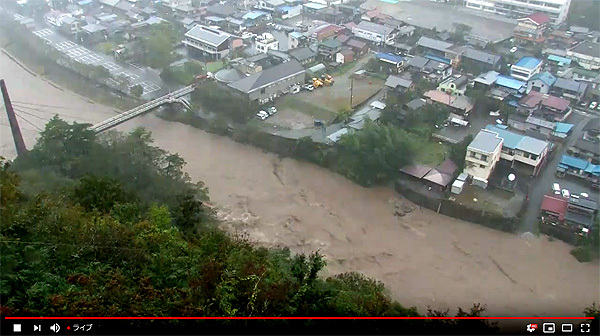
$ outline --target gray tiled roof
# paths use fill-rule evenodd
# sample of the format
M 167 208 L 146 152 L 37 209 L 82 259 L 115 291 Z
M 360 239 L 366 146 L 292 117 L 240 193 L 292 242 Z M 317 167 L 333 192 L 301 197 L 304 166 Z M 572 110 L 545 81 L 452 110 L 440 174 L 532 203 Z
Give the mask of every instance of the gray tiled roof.
M 487 153 L 493 153 L 497 147 L 501 144 L 502 138 L 498 137 L 498 135 L 494 133 L 485 130 L 481 130 L 475 137 L 472 142 L 468 146 L 468 148 L 480 151 Z
M 269 68 L 258 73 L 229 84 L 229 86 L 245 93 L 249 93 L 261 88 L 267 86 L 280 80 L 297 74 L 303 73 L 305 70 L 299 62 L 295 60 L 292 60 L 270 68 Z
M 302 48 L 297 49 L 290 51 L 289 52 L 289 53 L 292 57 L 301 62 L 316 56 L 316 53 L 309 48 L 308 47 L 304 47 Z
M 587 85 L 588 84 L 572 80 L 561 78 L 557 78 L 557 79 L 554 84 L 554 87 L 573 91 L 581 93 L 585 92 Z
M 396 88 L 399 86 L 403 88 L 409 88 L 412 84 L 412 80 L 404 78 L 398 76 L 390 75 L 387 79 L 385 83 L 385 85 L 392 88 Z
M 407 61 L 406 66 L 412 66 L 420 69 L 424 68 L 427 63 L 429 60 L 429 59 L 419 56 L 414 56 Z
M 488 64 L 493 65 L 497 64 L 501 57 L 497 55 L 491 54 L 485 52 L 470 48 L 467 48 L 462 55 L 463 57 L 481 62 Z
M 394 30 L 394 28 L 392 27 L 382 25 L 374 23 L 367 21 L 361 21 L 355 28 L 359 29 L 372 32 L 386 36 Z
M 592 56 L 598 58 L 600 58 L 600 43 L 589 41 L 585 41 L 570 49 L 571 52 Z
M 221 31 L 209 28 L 205 26 L 197 25 L 188 31 L 185 35 L 187 37 L 193 38 L 214 46 L 219 46 L 229 38 L 228 34 Z
M 417 41 L 417 45 L 427 48 L 441 51 L 445 51 L 451 47 L 453 46 L 453 44 L 438 40 L 433 39 L 423 36 Z

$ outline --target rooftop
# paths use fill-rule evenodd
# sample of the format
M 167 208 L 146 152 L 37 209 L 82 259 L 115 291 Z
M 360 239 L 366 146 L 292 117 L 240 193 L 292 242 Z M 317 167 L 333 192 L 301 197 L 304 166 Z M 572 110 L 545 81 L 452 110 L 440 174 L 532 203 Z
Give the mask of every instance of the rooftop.
M 598 58 L 600 58 L 600 43 L 596 42 L 589 41 L 585 41 L 570 49 L 569 51 L 575 53 L 586 55 Z
M 291 60 L 291 61 L 283 63 L 237 81 L 229 84 L 229 86 L 242 92 L 249 93 L 267 86 L 280 80 L 299 74 L 304 73 L 305 70 L 299 62 L 295 60 Z
M 446 42 L 429 38 L 424 36 L 423 36 L 417 41 L 417 45 L 420 46 L 431 49 L 445 52 L 448 49 L 453 46 L 453 44 Z
M 530 19 L 531 20 L 539 25 L 541 25 L 547 23 L 551 21 L 550 17 L 545 13 L 537 12 L 538 13 L 534 13 L 526 17 L 526 19 Z
M 584 93 L 587 88 L 587 84 L 586 83 L 568 79 L 562 78 L 558 78 L 554 84 L 554 88 L 555 87 L 580 93 Z
M 307 47 L 302 47 L 304 48 L 300 48 L 289 51 L 290 56 L 294 57 L 297 60 L 301 62 L 316 56 L 316 53 L 309 48 Z
M 530 80 L 539 80 L 541 81 L 548 86 L 552 86 L 555 82 L 557 78 L 547 71 L 545 71 L 534 75 Z
M 495 83 L 500 86 L 506 87 L 511 89 L 518 90 L 526 85 L 526 83 L 522 81 L 509 77 L 504 76 L 502 75 L 498 75 Z
M 230 35 L 222 31 L 204 26 L 200 25 L 196 25 L 196 26 L 189 30 L 185 35 L 186 36 L 206 43 L 214 46 L 218 46 L 227 41 Z
M 515 66 L 532 70 L 534 69 L 542 63 L 542 60 L 538 59 L 534 57 L 527 56 L 520 59 L 516 64 L 512 65 Z
M 566 212 L 568 203 L 566 199 L 560 196 L 548 195 L 544 195 L 541 207 L 541 210 L 550 212 L 554 213 L 558 215 L 559 220 L 563 220 Z
M 354 28 L 364 30 L 377 33 L 385 36 L 392 32 L 395 28 L 383 25 L 382 25 L 367 21 L 362 21 Z
M 493 125 L 486 125 L 486 129 L 496 133 L 504 140 L 503 146 L 512 149 L 518 149 L 532 154 L 541 155 L 544 150 L 548 147 L 548 142 L 540 140 L 530 137 L 508 131 L 504 128 Z
M 399 86 L 403 88 L 409 88 L 412 84 L 412 80 L 397 76 L 393 75 L 390 75 L 387 79 L 385 83 L 385 85 L 392 88 L 396 88 Z
M 499 134 L 486 130 L 481 130 L 475 137 L 472 142 L 468 146 L 468 148 L 487 153 L 493 153 L 502 143 L 502 139 L 497 135 Z

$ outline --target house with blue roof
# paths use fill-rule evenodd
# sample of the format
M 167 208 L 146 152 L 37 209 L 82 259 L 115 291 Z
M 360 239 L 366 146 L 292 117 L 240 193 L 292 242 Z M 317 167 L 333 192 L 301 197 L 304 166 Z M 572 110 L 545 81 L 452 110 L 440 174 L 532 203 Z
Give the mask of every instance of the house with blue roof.
M 592 163 L 584 159 L 579 158 L 567 155 L 563 155 L 556 170 L 559 173 L 573 176 L 585 179 L 593 182 L 598 183 L 600 176 L 600 166 Z
M 527 83 L 523 81 L 518 80 L 514 78 L 501 75 L 497 75 L 492 88 L 490 95 L 495 98 L 507 102 L 507 103 L 515 101 L 515 102 L 524 96 L 527 88 Z
M 541 71 L 543 65 L 543 61 L 539 59 L 534 57 L 526 56 L 521 59 L 516 63 L 511 66 L 510 72 L 511 76 L 519 80 L 526 81 L 530 80 L 533 76 Z
M 548 71 L 544 71 L 534 75 L 531 79 L 527 81 L 527 88 L 526 93 L 528 94 L 533 90 L 544 94 L 548 94 L 552 85 L 556 82 L 557 78 Z
M 503 139 L 503 143 L 500 157 L 506 165 L 510 165 L 510 168 L 517 169 L 528 173 L 533 176 L 537 176 L 546 162 L 550 146 L 548 142 L 531 137 L 508 131 L 508 127 L 504 125 L 487 125 L 485 129 L 492 132 L 497 133 L 499 137 Z

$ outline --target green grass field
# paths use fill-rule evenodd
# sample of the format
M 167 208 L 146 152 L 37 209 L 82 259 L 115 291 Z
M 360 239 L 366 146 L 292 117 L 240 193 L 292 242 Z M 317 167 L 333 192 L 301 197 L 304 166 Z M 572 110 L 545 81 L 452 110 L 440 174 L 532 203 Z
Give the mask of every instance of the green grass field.
M 431 140 L 426 142 L 419 148 L 417 156 L 415 159 L 415 162 L 433 167 L 434 167 L 442 163 L 449 155 L 449 149 L 447 145 L 441 144 L 434 140 Z
M 314 118 L 328 122 L 332 121 L 335 117 L 335 113 L 330 110 L 307 102 L 303 100 L 297 98 L 291 95 L 288 95 L 279 101 L 276 105 L 279 109 L 287 108 L 291 109 L 296 110 Z
M 224 63 L 221 61 L 214 61 L 216 62 L 212 62 L 206 63 L 206 68 L 207 72 L 211 72 L 214 73 L 223 68 L 224 67 Z

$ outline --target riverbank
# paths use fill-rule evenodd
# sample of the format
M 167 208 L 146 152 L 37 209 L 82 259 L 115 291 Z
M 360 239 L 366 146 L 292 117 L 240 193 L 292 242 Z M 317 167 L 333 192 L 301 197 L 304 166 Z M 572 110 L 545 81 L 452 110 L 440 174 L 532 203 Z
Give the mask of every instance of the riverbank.
M 221 218 L 228 221 L 227 228 L 246 232 L 253 241 L 274 246 L 286 246 L 295 252 L 309 252 L 320 250 L 328 260 L 327 274 L 356 271 L 384 282 L 395 299 L 407 306 L 414 305 L 424 312 L 428 305 L 435 308 L 470 307 L 473 302 L 486 303 L 489 315 L 502 316 L 532 315 L 543 316 L 580 316 L 583 309 L 594 301 L 598 302 L 598 264 L 580 264 L 569 255 L 570 246 L 562 242 L 533 237 L 523 238 L 447 217 L 416 207 L 389 188 L 363 188 L 336 174 L 315 165 L 277 156 L 253 147 L 179 123 L 168 122 L 152 115 L 146 115 L 119 126 L 119 131 L 129 131 L 141 125 L 152 132 L 157 145 L 169 151 L 178 153 L 187 161 L 186 170 L 194 180 L 204 181 Z M 55 113 L 67 120 L 99 122 L 115 114 L 113 108 L 91 102 L 72 92 L 58 90 L 39 77 L 32 76 L 4 55 L 0 55 L 0 74 L 5 78 L 13 101 L 28 102 L 41 111 L 27 110 L 38 118 L 25 116 L 40 128 Z M 2 113 L 1 154 L 14 147 L 7 124 L 6 115 Z M 40 130 L 20 120 L 27 146 L 32 146 Z M 399 207 L 408 211 L 403 217 L 395 215 Z M 65 107 L 60 109 L 40 105 Z

